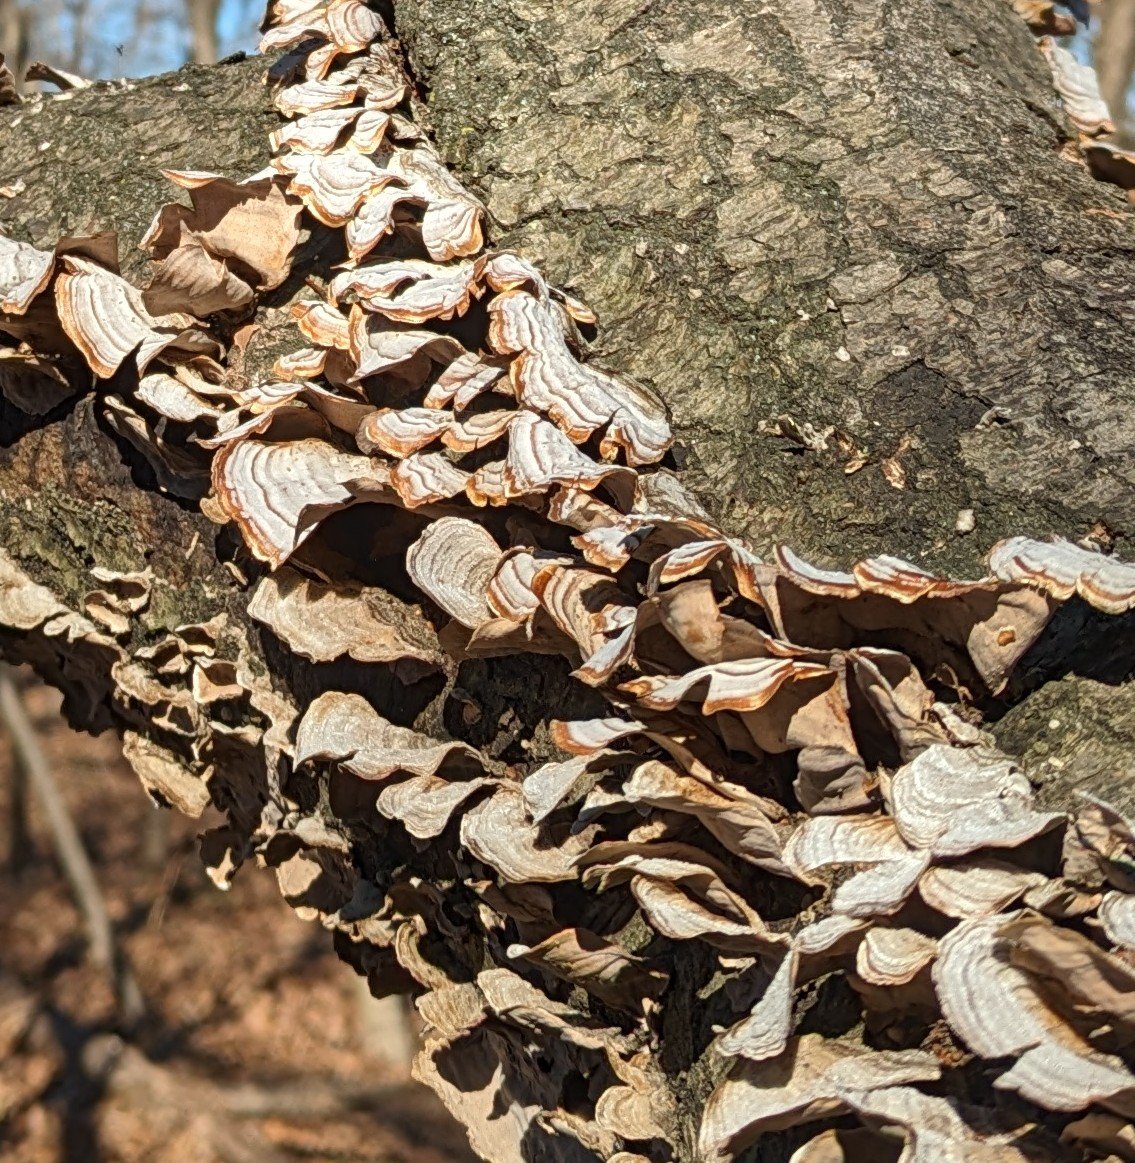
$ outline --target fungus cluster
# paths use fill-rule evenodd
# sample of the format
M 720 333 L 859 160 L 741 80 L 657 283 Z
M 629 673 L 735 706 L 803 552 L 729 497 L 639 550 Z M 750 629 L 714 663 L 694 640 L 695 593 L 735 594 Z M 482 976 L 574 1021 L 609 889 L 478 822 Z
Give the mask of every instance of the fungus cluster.
M 1075 598 L 1109 614 L 1135 608 L 1135 567 L 1076 545 L 1014 538 L 993 547 L 985 577 L 956 581 L 885 556 L 832 572 L 780 548 L 767 562 L 716 526 L 663 463 L 671 440 L 664 406 L 646 389 L 588 363 L 584 335 L 596 318 L 520 255 L 486 248 L 483 206 L 447 171 L 413 117 L 408 87 L 379 16 L 358 0 L 274 0 L 263 26 L 281 124 L 271 168 L 240 183 L 206 173 L 169 172 L 192 202 L 163 207 L 145 238 L 155 266 L 144 290 L 119 276 L 109 238 L 65 239 L 50 253 L 0 237 L 0 385 L 17 405 L 42 412 L 97 379 L 104 418 L 150 462 L 160 486 L 237 531 L 254 560 L 245 621 L 219 617 L 139 641 L 132 633 L 154 595 L 149 575 L 95 573 L 81 611 L 71 610 L 0 552 L 0 625 L 34 637 L 39 661 L 106 676 L 131 763 L 154 798 L 197 816 L 212 802 L 229 820 L 203 837 L 203 855 L 221 886 L 251 857 L 275 869 L 285 899 L 327 928 L 376 993 L 413 991 L 428 1032 L 416 1072 L 444 1098 L 486 1160 L 664 1161 L 684 1154 L 726 1163 L 764 1135 L 787 1134 L 793 1161 L 1134 1157 L 1127 1124 L 1135 1112 L 1135 834 L 1119 813 L 1092 801 L 1075 817 L 1036 808 L 1028 780 L 974 723 L 973 702 L 999 691 L 1062 603 Z M 377 692 L 434 676 L 474 722 L 481 709 L 458 682 L 460 664 L 510 655 L 560 655 L 602 714 L 552 721 L 502 753 L 462 740 L 439 711 L 402 723 Z M 251 309 L 290 281 L 314 238 L 337 260 L 289 305 L 296 336 L 266 379 L 241 373 Z M 298 662 L 354 664 L 354 683 L 295 704 L 249 663 L 249 628 L 265 627 Z M 704 1045 L 671 1048 L 672 1006 L 703 1008 Z M 695 1099 L 701 1111 L 697 1148 L 677 1138 Z
M 1089 64 L 1079 61 L 1071 51 L 1056 43 L 1053 38 L 1070 35 L 1077 31 L 1073 16 L 1057 12 L 1051 0 L 1011 0 L 1014 8 L 1026 21 L 1038 39 L 1038 44 L 1052 72 L 1053 83 L 1068 118 L 1077 131 L 1078 141 L 1069 145 L 1073 156 L 1086 165 L 1095 178 L 1118 186 L 1127 191 L 1130 199 L 1135 188 L 1135 153 L 1129 147 L 1131 143 L 1118 140 L 1116 123 L 1101 93 L 1095 69 Z

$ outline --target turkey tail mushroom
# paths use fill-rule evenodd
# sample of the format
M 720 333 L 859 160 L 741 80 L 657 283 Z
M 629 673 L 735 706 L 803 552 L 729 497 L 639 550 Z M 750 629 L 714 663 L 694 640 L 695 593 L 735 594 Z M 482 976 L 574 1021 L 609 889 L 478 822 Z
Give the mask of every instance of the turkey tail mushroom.
M 1078 545 L 1013 537 L 993 547 L 984 577 L 945 578 L 890 554 L 832 569 L 778 546 L 767 561 L 713 520 L 664 464 L 674 441 L 664 405 L 647 389 L 589 360 L 583 331 L 597 319 L 521 254 L 486 247 L 487 214 L 414 123 L 416 105 L 378 9 L 356 0 L 272 0 L 261 47 L 290 54 L 269 72 L 278 113 L 272 167 L 240 183 L 206 171 L 164 171 L 191 202 L 162 207 L 143 241 L 155 264 L 144 292 L 118 274 L 112 239 L 64 239 L 50 252 L 0 236 L 0 369 L 18 367 L 44 399 L 97 377 L 101 414 L 149 460 L 163 487 L 194 503 L 244 547 L 228 564 L 249 592 L 242 614 L 156 632 L 144 619 L 160 588 L 144 574 L 93 574 L 76 611 L 0 552 L 0 626 L 74 669 L 128 721 L 127 756 L 152 797 L 196 815 L 212 803 L 227 819 L 201 841 L 209 873 L 222 888 L 249 857 L 274 868 L 285 899 L 327 929 L 376 994 L 413 991 L 427 1031 L 415 1070 L 461 1121 L 486 1160 L 732 1161 L 764 1136 L 792 1131 L 793 1158 L 1032 1159 L 1022 1124 L 1044 1125 L 1080 1160 L 1117 1141 L 1134 1113 L 1135 832 L 1117 810 L 1091 802 L 1074 816 L 1037 807 L 1028 778 L 973 725 L 983 697 L 1000 693 L 1063 602 L 1118 616 L 1135 609 L 1135 566 Z M 1041 45 L 1096 170 L 1126 173 L 1093 77 L 1051 41 Z M 268 636 L 307 693 L 296 705 L 250 664 L 249 632 Z M 270 303 L 288 331 L 270 374 L 248 374 L 241 360 Z M 503 708 L 482 703 L 477 674 L 505 654 L 521 658 Z M 1013 0 L 1034 31 L 1061 35 L 1068 21 L 1042 0 Z M 530 722 L 529 685 L 545 703 L 575 677 L 563 720 Z M 678 1112 L 704 1097 L 698 1146 L 683 1142 Z M 816 1033 L 823 1001 L 837 995 L 845 1036 Z M 674 1013 L 705 1009 L 688 1046 L 674 1041 Z M 983 1070 L 1020 1102 L 1010 1110 L 981 1091 Z M 302 266 L 315 250 L 344 260 L 319 276 Z

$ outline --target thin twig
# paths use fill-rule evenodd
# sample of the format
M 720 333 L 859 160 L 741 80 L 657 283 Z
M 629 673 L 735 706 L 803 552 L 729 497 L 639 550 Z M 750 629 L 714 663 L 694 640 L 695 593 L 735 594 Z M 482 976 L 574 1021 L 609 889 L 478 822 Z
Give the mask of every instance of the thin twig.
M 145 866 L 152 870 L 164 869 L 169 859 L 170 839 L 170 811 L 161 809 L 156 809 L 147 814 L 143 826 L 142 849 L 142 859 Z
M 14 751 L 25 770 L 28 781 L 46 816 L 55 850 L 87 929 L 91 960 L 106 972 L 116 993 L 121 1015 L 128 1025 L 136 1023 L 144 1015 L 144 1006 L 140 992 L 131 972 L 117 951 L 111 922 L 100 887 L 77 828 L 56 784 L 49 763 L 25 709 L 10 666 L 0 663 L 0 718 L 9 733 Z
M 20 877 L 28 865 L 32 850 L 28 821 L 28 777 L 25 764 L 17 750 L 13 747 L 12 758 L 12 779 L 9 798 L 7 864 L 12 877 Z

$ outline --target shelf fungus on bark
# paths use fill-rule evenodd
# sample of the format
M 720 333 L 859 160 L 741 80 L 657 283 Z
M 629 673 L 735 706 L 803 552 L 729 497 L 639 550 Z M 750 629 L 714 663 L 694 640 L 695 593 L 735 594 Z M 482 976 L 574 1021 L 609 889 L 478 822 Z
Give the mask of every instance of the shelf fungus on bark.
M 1095 1102 L 1128 1117 L 1135 1115 L 1135 1077 L 1118 1056 L 1094 1048 L 1079 1026 L 1101 1026 L 1124 1015 L 1111 1013 L 1107 996 L 1092 999 L 1099 1008 L 1088 1016 L 1074 1012 L 1073 976 L 1055 984 L 1050 977 L 1033 972 L 1032 959 L 1013 948 L 1023 935 L 1031 935 L 1044 956 L 1051 930 L 1058 936 L 1066 933 L 1044 918 L 1024 911 L 965 921 L 943 938 L 934 971 L 935 987 L 946 1018 L 972 1051 L 983 1058 L 1009 1060 L 1012 1064 L 996 1078 L 995 1087 L 1011 1090 L 1051 1111 L 1080 1111 Z M 1041 960 L 1042 971 L 1059 964 L 1059 949 L 1053 949 L 1054 961 Z
M 28 244 L 0 235 L 0 310 L 6 314 L 23 314 L 29 307 L 33 299 L 45 289 L 55 270 L 56 256 L 52 251 L 45 251 Z
M 1074 35 L 1076 31 L 1076 21 L 1072 15 L 1058 11 L 1052 0 L 1010 0 L 1015 11 L 1028 23 L 1030 30 L 1039 36 L 1067 36 Z
M 277 567 L 313 534 L 319 522 L 332 512 L 358 502 L 365 495 L 390 489 L 390 468 L 365 456 L 343 452 L 322 438 L 309 436 L 297 440 L 273 441 L 248 438 L 227 443 L 214 459 L 213 480 L 219 506 L 240 528 L 254 554 Z
M 156 267 L 144 293 L 118 275 L 113 239 L 64 239 L 50 252 L 0 238 L 0 387 L 30 408 L 100 377 L 99 414 L 147 457 L 161 484 L 241 536 L 249 593 L 243 617 L 135 633 L 158 597 L 142 571 L 95 574 L 76 611 L 0 553 L 0 622 L 50 674 L 65 665 L 128 726 L 127 755 L 151 796 L 191 814 L 218 805 L 228 818 L 202 840 L 209 873 L 223 887 L 250 856 L 275 869 L 286 899 L 325 926 L 377 993 L 413 990 L 427 1030 L 416 1070 L 469 1129 L 473 1148 L 493 1162 L 732 1160 L 763 1137 L 793 1131 L 794 1160 L 1030 1159 L 1034 1125 L 1085 1160 L 1134 1116 L 1135 834 L 1115 809 L 1089 801 L 1074 815 L 1038 809 L 1026 778 L 973 724 L 983 699 L 1000 693 L 1063 602 L 1117 615 L 1135 610 L 1135 567 L 1075 544 L 1012 538 L 992 548 L 985 576 L 959 581 L 886 554 L 834 570 L 777 547 L 767 561 L 715 523 L 663 463 L 673 440 L 665 410 L 649 391 L 592 363 L 584 336 L 596 316 L 520 254 L 485 248 L 485 213 L 414 123 L 410 91 L 378 13 L 357 0 L 273 0 L 263 47 L 291 54 L 269 72 L 279 113 L 273 168 L 241 182 L 194 170 L 166 174 L 192 201 L 159 210 L 145 240 Z M 533 725 L 524 692 L 491 723 L 471 677 L 499 656 L 560 655 L 581 703 Z M 296 341 L 264 376 L 246 373 L 233 332 L 317 250 L 345 260 L 275 307 Z M 1086 134 L 1108 128 L 1091 77 L 1049 47 L 1065 104 Z M 308 700 L 297 708 L 249 665 L 249 627 L 286 656 Z M 823 1035 L 807 993 L 838 997 L 844 1034 Z M 980 1091 L 984 1068 L 1022 1101 L 1010 1110 Z M 1036 30 L 1060 27 L 1050 4 L 1016 3 Z
M 1129 192 L 1135 190 L 1135 150 L 1104 140 L 1094 140 L 1081 143 L 1081 152 L 1093 175 L 1098 179 L 1116 185 Z
M 793 1039 L 783 1055 L 765 1063 L 740 1060 L 708 1099 L 698 1144 L 702 1157 L 714 1163 L 723 1163 L 736 1157 L 763 1134 L 828 1118 L 853 1109 L 854 1097 L 917 1082 L 934 1081 L 940 1076 L 940 1066 L 932 1055 L 918 1051 L 876 1051 L 849 1041 L 825 1040 L 816 1034 Z
M 1076 60 L 1072 53 L 1046 37 L 1039 44 L 1052 70 L 1054 84 L 1070 120 L 1082 132 L 1091 137 L 1115 133 L 1115 125 L 1100 92 L 1095 69 Z
M 418 608 L 377 587 L 349 587 L 324 584 L 285 567 L 262 578 L 248 603 L 249 616 L 267 626 L 295 653 L 314 662 L 329 662 L 346 656 L 363 663 L 389 663 L 405 678 L 438 668 L 442 658 L 434 629 Z

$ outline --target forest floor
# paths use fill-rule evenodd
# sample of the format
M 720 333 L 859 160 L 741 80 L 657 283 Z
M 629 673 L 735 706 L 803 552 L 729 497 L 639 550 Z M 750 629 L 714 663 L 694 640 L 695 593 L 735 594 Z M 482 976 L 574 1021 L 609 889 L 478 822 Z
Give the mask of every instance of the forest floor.
M 116 738 L 76 735 L 61 721 L 57 694 L 37 684 L 26 687 L 24 700 L 91 856 L 117 933 L 146 1003 L 146 1017 L 129 1038 L 119 1037 L 112 989 L 85 957 L 84 926 L 52 853 L 46 826 L 33 803 L 30 818 L 31 851 L 19 875 L 0 867 L 0 1159 L 10 1163 L 286 1163 L 299 1159 L 375 1163 L 470 1163 L 464 1137 L 428 1092 L 409 1080 L 407 1068 L 371 1057 L 358 1042 L 360 1006 L 377 1004 L 363 998 L 354 974 L 333 955 L 329 933 L 300 921 L 281 899 L 273 875 L 249 867 L 225 894 L 205 878 L 194 846 L 202 824 L 168 812 L 168 832 L 153 858 L 155 810 L 122 758 Z M 6 737 L 0 739 L 0 860 L 9 861 L 13 760 Z

